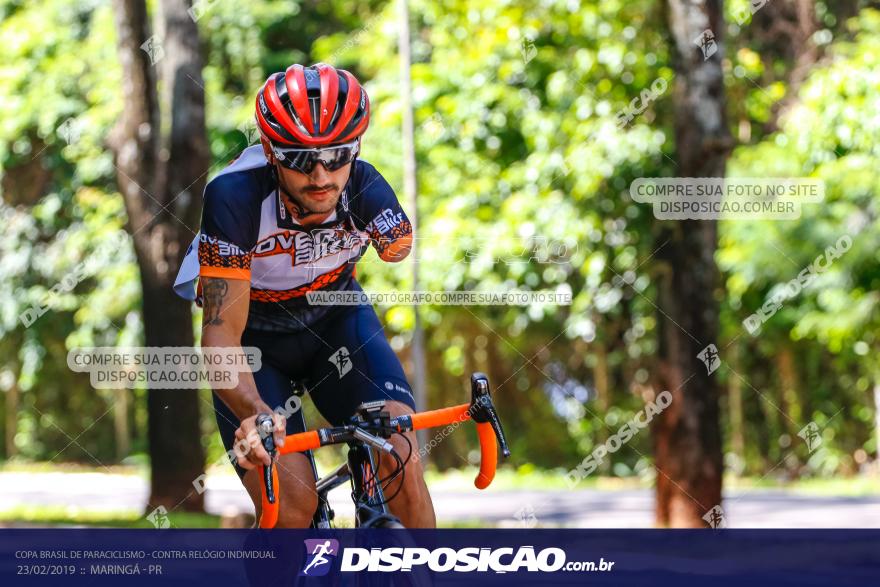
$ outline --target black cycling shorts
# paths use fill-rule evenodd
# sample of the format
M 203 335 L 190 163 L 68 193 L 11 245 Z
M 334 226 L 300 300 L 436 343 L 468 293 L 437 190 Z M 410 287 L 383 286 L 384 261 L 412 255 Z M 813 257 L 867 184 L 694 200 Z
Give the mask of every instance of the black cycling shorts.
M 360 403 L 382 399 L 400 401 L 415 410 L 414 398 L 400 363 L 388 342 L 375 311 L 368 305 L 339 307 L 314 326 L 297 333 L 270 332 L 246 329 L 242 336 L 242 346 L 258 347 L 261 351 L 262 367 L 253 374 L 260 397 L 273 409 L 296 405 L 291 399 L 293 392 L 293 381 L 303 381 L 318 412 L 333 426 L 344 424 L 354 414 Z M 235 431 L 239 426 L 239 420 L 217 395 L 213 394 L 216 419 L 226 451 L 233 449 Z M 287 435 L 304 431 L 300 412 L 287 418 Z M 244 475 L 244 470 L 235 466 L 240 477 Z

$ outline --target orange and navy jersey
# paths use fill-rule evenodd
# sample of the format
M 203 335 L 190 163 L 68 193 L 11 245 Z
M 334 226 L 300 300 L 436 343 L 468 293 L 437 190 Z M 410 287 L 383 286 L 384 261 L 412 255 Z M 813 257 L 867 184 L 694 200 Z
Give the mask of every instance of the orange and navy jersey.
M 336 209 L 323 224 L 306 228 L 297 224 L 281 201 L 273 168 L 268 165 L 260 144 L 248 148 L 206 186 L 200 231 L 190 248 L 175 285 L 176 291 L 185 297 L 194 298 L 186 289 L 194 276 L 197 258 L 198 276 L 249 280 L 251 288 L 248 327 L 261 330 L 298 331 L 310 326 L 322 317 L 331 307 L 309 305 L 304 294 L 318 290 L 360 290 L 354 276 L 355 264 L 371 242 L 381 258 L 387 260 L 412 241 L 412 227 L 390 185 L 373 166 L 362 160 L 355 160 L 350 178 L 343 191 Z

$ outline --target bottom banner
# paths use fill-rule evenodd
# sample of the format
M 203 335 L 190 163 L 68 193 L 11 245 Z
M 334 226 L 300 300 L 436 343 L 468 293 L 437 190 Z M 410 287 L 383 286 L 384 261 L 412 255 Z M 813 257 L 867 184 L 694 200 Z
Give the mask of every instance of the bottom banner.
M 185 585 L 189 587 L 228 585 L 493 585 L 743 585 L 863 587 L 880 583 L 880 531 L 854 530 L 438 530 L 198 530 L 13 529 L 0 531 L 0 585 Z

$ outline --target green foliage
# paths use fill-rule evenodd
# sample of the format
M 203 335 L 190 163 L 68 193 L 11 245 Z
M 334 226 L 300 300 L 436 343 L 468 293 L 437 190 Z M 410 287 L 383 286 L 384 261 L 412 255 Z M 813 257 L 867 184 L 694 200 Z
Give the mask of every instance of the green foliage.
M 826 195 L 823 203 L 804 205 L 801 218 L 794 221 L 727 222 L 723 227 L 718 262 L 726 277 L 727 300 L 725 322 L 727 336 L 748 350 L 748 364 L 752 370 L 773 359 L 785 347 L 793 348 L 799 357 L 812 356 L 830 370 L 818 382 L 804 365 L 803 384 L 813 383 L 815 388 L 801 390 L 804 404 L 813 404 L 813 412 L 805 415 L 798 428 L 812 420 L 827 427 L 828 441 L 820 455 L 809 458 L 809 465 L 819 473 L 855 468 L 854 452 L 873 453 L 877 449 L 871 418 L 874 408 L 869 388 L 878 380 L 878 307 L 880 231 L 877 194 L 880 187 L 875 171 L 880 163 L 880 121 L 875 114 L 880 103 L 880 11 L 866 10 L 852 24 L 852 40 L 833 44 L 824 66 L 815 69 L 801 89 L 797 103 L 783 119 L 781 131 L 756 144 L 738 148 L 729 163 L 730 176 L 767 177 L 813 177 L 825 181 Z M 770 296 L 844 236 L 850 238 L 853 244 L 794 299 L 790 299 L 762 328 L 760 335 L 751 341 L 740 322 L 763 305 Z
M 662 245 L 651 232 L 651 209 L 628 198 L 632 179 L 674 174 L 671 109 L 675 81 L 663 3 L 646 0 L 605 2 L 413 0 L 412 10 L 413 88 L 419 188 L 420 290 L 553 291 L 572 295 L 571 306 L 492 307 L 440 306 L 422 308 L 429 343 L 430 406 L 462 402 L 469 371 L 484 370 L 493 382 L 514 450 L 513 465 L 570 468 L 642 408 L 656 345 L 655 254 Z M 729 176 L 807 176 L 825 180 L 826 201 L 806 206 L 799 221 L 722 222 L 717 258 L 725 287 L 717 293 L 722 313 L 722 378 L 742 385 L 746 471 L 826 474 L 854 471 L 875 450 L 870 389 L 878 379 L 878 178 L 880 12 L 867 9 L 847 25 L 829 2 L 818 2 L 819 44 L 827 51 L 800 88 L 777 133 L 764 133 L 778 103 L 790 93 L 784 73 L 793 65 L 754 38 L 751 21 L 734 23 L 748 2 L 725 2 L 728 22 L 725 71 L 731 127 L 742 140 L 729 162 Z M 135 345 L 141 338 L 139 277 L 125 229 L 125 215 L 106 141 L 119 114 L 123 72 L 117 61 L 111 6 L 98 1 L 50 0 L 41 4 L 1 1 L 0 134 L 4 230 L 0 235 L 0 390 L 20 389 L 16 448 L 26 458 L 113 461 L 112 397 L 101 395 L 66 367 L 66 351 L 76 345 Z M 401 85 L 397 51 L 396 2 L 261 0 L 247 3 L 211 2 L 198 21 L 205 60 L 204 77 L 213 174 L 254 139 L 253 95 L 269 74 L 296 62 L 328 61 L 365 79 L 373 106 L 363 157 L 378 167 L 402 197 Z M 746 333 L 741 322 L 845 233 L 853 237 L 852 247 L 766 323 L 758 338 Z M 358 278 L 369 291 L 410 289 L 412 264 L 385 265 L 371 251 L 358 267 Z M 608 474 L 649 477 L 651 444 L 647 430 L 608 460 Z M 430 458 L 439 468 L 464 466 L 475 460 L 473 431 L 464 430 L 445 439 Z M 407 362 L 414 315 L 410 307 L 380 308 L 393 346 Z M 143 393 L 138 391 L 130 420 L 135 454 L 146 449 Z M 619 114 L 660 79 L 666 88 L 626 125 L 618 125 Z M 822 450 L 809 454 L 795 435 L 811 420 L 822 428 Z M 211 463 L 223 456 L 206 408 L 205 439 Z M 795 394 L 778 361 L 784 352 L 793 357 Z M 31 307 L 48 308 L 29 328 L 19 317 Z M 80 276 L 69 289 L 56 287 L 72 274 Z M 605 372 L 608 390 L 596 389 Z M 85 428 L 77 445 L 65 446 Z

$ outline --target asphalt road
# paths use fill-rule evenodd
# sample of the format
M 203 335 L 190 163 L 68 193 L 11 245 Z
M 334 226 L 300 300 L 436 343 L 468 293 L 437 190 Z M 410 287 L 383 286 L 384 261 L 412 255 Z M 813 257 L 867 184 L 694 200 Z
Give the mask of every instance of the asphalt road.
M 440 490 L 432 492 L 438 521 L 489 527 L 532 527 L 645 528 L 653 525 L 653 502 L 650 490 L 623 490 L 611 491 L 590 489 L 566 490 L 479 490 L 464 488 L 459 491 Z M 880 528 L 880 496 L 864 497 L 813 496 L 782 490 L 762 490 L 727 492 L 723 506 L 724 518 L 727 527 L 752 528 L 824 528 L 837 527 L 860 528 Z M 90 473 L 8 473 L 0 473 L 0 510 L 36 504 L 107 511 L 141 509 L 147 501 L 147 481 L 139 476 Z M 250 511 L 250 502 L 235 477 L 228 476 L 209 477 L 205 508 L 211 513 L 226 514 Z M 353 510 L 346 488 L 338 488 L 331 496 L 331 503 L 340 518 L 350 519 Z

